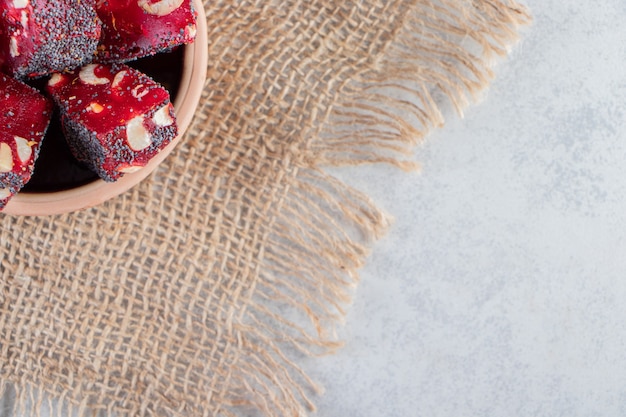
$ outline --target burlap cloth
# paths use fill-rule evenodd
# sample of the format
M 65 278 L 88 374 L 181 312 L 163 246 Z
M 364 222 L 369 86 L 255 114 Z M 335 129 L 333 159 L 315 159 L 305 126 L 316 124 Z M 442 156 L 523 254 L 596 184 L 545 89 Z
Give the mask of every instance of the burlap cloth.
M 338 345 L 332 330 L 348 302 L 370 239 L 384 232 L 386 217 L 362 194 L 345 186 L 319 169 L 325 165 L 386 161 L 411 169 L 402 156 L 434 126 L 442 124 L 440 106 L 447 103 L 460 108 L 491 79 L 489 61 L 516 38 L 516 27 L 529 19 L 524 9 L 512 0 L 217 0 L 205 2 L 209 31 L 209 68 L 201 104 L 185 139 L 152 176 L 126 194 L 98 207 L 73 214 L 39 218 L 1 217 L 0 372 L 3 388 L 16 392 L 14 412 L 62 415 L 97 413 L 127 416 L 234 416 L 256 411 L 268 416 L 300 416 L 313 409 L 314 385 L 295 363 L 301 355 L 330 352 Z

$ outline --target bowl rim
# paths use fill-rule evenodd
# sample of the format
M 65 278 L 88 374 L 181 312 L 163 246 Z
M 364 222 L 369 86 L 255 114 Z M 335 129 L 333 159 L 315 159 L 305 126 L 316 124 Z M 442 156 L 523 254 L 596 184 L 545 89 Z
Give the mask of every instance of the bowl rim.
M 51 192 L 19 193 L 10 199 L 1 214 L 29 216 L 43 216 L 67 213 L 81 210 L 96 206 L 127 191 L 150 175 L 157 167 L 173 150 L 182 139 L 193 118 L 201 97 L 205 80 L 208 56 L 207 39 L 207 27 L 203 4 L 201 0 L 193 0 L 194 7 L 197 13 L 197 31 L 195 39 L 191 44 L 185 45 L 182 74 L 179 89 L 173 104 L 177 115 L 178 135 L 142 169 L 133 173 L 126 174 L 114 183 L 107 183 L 101 179 L 97 179 L 87 184 L 66 190 Z

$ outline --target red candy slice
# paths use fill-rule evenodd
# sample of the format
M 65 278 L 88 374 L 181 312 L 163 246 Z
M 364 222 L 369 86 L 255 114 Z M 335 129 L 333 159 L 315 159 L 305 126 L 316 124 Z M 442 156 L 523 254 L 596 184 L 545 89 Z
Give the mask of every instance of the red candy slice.
M 195 36 L 196 26 L 196 14 L 193 9 L 191 0 L 98 0 L 97 11 L 103 25 L 102 38 L 97 51 L 97 60 L 101 62 L 123 62 L 164 51 L 176 46 L 192 42 Z
M 47 129 L 52 112 L 52 102 L 34 89 L 5 75 L 0 75 L 0 210 L 4 208 L 9 199 L 18 192 L 31 178 L 36 160 L 38 156 L 41 142 Z
M 0 62 L 4 70 L 19 78 L 40 76 L 56 71 L 63 71 L 77 67 L 93 60 L 94 52 L 97 46 L 101 30 L 100 23 L 95 10 L 95 0 L 0 0 Z
M 63 128 L 71 150 L 74 156 L 93 170 L 105 181 L 114 181 L 127 172 L 132 172 L 144 166 L 177 135 L 177 128 L 173 109 L 168 92 L 148 76 L 125 65 L 120 64 L 108 65 L 90 64 L 70 73 L 52 75 L 47 88 L 60 108 Z

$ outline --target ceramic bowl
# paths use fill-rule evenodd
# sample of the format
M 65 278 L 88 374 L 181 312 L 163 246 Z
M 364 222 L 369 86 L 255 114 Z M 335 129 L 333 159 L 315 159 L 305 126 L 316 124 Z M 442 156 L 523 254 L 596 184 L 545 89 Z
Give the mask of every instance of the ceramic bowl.
M 113 184 L 105 182 L 76 162 L 72 157 L 65 143 L 55 115 L 42 146 L 33 177 L 24 189 L 9 201 L 2 214 L 38 216 L 60 214 L 79 210 L 98 205 L 126 191 L 146 178 L 171 152 L 180 141 L 191 122 L 200 99 L 206 75 L 207 61 L 207 37 L 206 18 L 201 0 L 192 0 L 198 13 L 197 34 L 194 43 L 181 47 L 174 51 L 160 54 L 131 63 L 130 65 L 143 71 L 165 86 L 170 92 L 176 113 L 179 132 L 178 136 L 146 166 L 140 170 L 131 174 L 126 174 Z

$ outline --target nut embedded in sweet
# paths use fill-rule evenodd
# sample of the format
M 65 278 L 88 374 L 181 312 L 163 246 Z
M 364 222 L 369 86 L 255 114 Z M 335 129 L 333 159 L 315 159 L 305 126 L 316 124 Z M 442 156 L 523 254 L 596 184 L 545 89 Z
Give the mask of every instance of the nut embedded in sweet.
M 22 29 L 25 30 L 27 29 L 29 20 L 28 15 L 28 14 L 26 11 L 22 10 L 21 13 L 21 18 L 20 22 L 22 26 Z
M 139 99 L 145 96 L 149 92 L 147 88 L 142 84 L 139 84 L 132 89 L 131 93 L 135 98 Z
M 13 157 L 12 152 L 10 146 L 6 143 L 0 143 L 0 172 L 8 172 L 12 171 L 13 167 Z
M 121 71 L 119 71 L 114 77 L 111 87 L 113 88 L 117 88 L 127 73 L 126 69 Z
M 48 82 L 48 86 L 53 87 L 63 80 L 63 75 L 59 73 L 54 73 L 50 78 Z
M 172 125 L 175 122 L 171 116 L 169 109 L 170 109 L 170 104 L 163 106 L 158 110 L 154 114 L 152 118 L 153 121 L 157 126 L 164 127 Z
M 137 116 L 132 119 L 127 123 L 126 128 L 127 141 L 130 147 L 135 151 L 140 151 L 150 146 L 152 142 L 152 138 L 150 134 L 144 126 L 144 116 Z
M 109 78 L 99 77 L 93 73 L 97 66 L 97 64 L 88 64 L 81 69 L 79 74 L 79 78 L 83 83 L 91 85 L 100 85 L 109 83 Z
M 19 49 L 18 48 L 17 39 L 13 36 L 11 36 L 9 43 L 9 52 L 11 57 L 16 57 L 20 55 Z
M 32 149 L 31 147 L 34 142 L 29 142 L 28 140 L 18 136 L 14 136 L 16 144 L 17 153 L 19 158 L 22 163 L 26 163 L 31 160 L 32 154 Z
M 162 0 L 155 2 L 150 2 L 150 0 L 138 0 L 138 4 L 143 10 L 149 14 L 159 16 L 164 16 L 169 14 L 181 6 L 184 0 Z
M 27 7 L 29 3 L 29 0 L 13 0 L 13 7 L 17 9 L 22 9 Z

